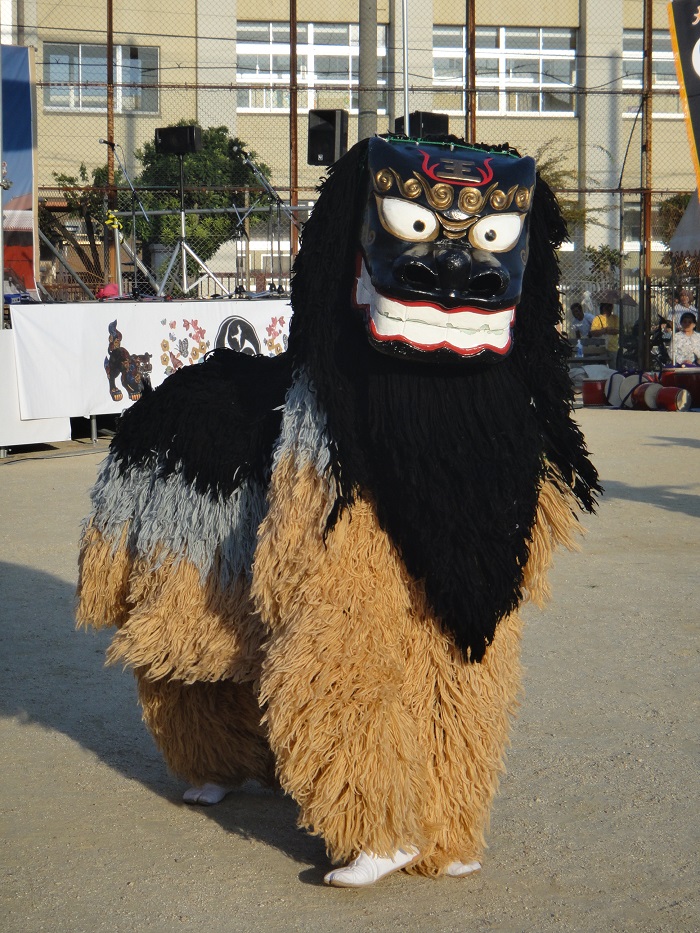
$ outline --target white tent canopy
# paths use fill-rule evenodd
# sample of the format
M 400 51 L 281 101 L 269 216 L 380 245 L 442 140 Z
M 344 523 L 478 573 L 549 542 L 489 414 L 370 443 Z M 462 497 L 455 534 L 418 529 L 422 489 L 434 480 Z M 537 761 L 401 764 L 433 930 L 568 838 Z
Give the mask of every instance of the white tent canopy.
M 700 203 L 697 192 L 692 197 L 670 241 L 669 248 L 672 254 L 684 256 L 700 256 Z

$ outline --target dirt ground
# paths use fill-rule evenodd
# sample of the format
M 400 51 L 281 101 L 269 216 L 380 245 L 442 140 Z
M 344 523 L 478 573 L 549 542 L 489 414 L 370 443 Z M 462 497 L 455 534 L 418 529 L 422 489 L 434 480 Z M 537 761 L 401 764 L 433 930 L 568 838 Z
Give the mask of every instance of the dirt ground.
M 20 451 L 0 463 L 0 806 L 2 817 L 0 928 L 4 933 L 142 933 L 263 931 L 441 933 L 547 931 L 562 933 L 681 933 L 700 930 L 698 851 L 700 797 L 698 723 L 700 619 L 700 414 L 584 409 L 577 413 L 608 492 L 578 554 L 560 554 L 552 578 L 554 596 L 547 610 L 526 609 L 526 693 L 513 733 L 507 773 L 497 798 L 483 871 L 475 877 L 434 881 L 398 874 L 365 891 L 324 888 L 325 855 L 320 841 L 295 829 L 295 804 L 285 797 L 249 787 L 212 809 L 191 808 L 181 803 L 182 784 L 167 773 L 140 721 L 131 674 L 102 667 L 108 635 L 76 633 L 72 616 L 79 527 L 106 443 L 73 442 L 50 450 Z

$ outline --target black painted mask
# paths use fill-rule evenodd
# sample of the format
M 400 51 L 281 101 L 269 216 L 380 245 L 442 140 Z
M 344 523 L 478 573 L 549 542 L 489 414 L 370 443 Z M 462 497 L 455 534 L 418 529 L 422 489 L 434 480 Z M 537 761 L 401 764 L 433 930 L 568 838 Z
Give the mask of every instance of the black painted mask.
M 364 312 L 370 343 L 384 352 L 416 358 L 436 354 L 492 361 L 503 359 L 511 349 L 513 324 L 527 258 L 528 218 L 535 185 L 535 161 L 506 152 L 491 152 L 459 144 L 371 138 L 368 153 L 369 184 L 353 298 L 356 307 Z

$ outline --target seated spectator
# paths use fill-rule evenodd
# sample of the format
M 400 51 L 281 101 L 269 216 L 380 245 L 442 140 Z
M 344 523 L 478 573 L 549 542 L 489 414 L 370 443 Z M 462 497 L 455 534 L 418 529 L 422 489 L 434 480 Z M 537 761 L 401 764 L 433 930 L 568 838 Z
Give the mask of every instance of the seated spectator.
M 675 327 L 676 331 L 681 330 L 680 319 L 684 312 L 690 312 L 694 315 L 697 315 L 697 308 L 692 304 L 690 292 L 685 289 L 680 289 L 676 294 L 676 303 L 673 309 Z
M 603 337 L 605 342 L 605 348 L 608 355 L 608 365 L 615 369 L 616 365 L 619 345 L 619 332 L 620 328 L 619 317 L 614 312 L 612 303 L 605 302 L 600 304 L 600 308 L 591 325 L 590 336 L 594 338 Z
M 685 311 L 680 318 L 680 331 L 674 335 L 674 346 L 673 361 L 675 365 L 700 365 L 700 334 L 695 332 L 696 324 L 696 316 L 690 311 Z
M 570 339 L 577 340 L 584 339 L 589 337 L 592 323 L 594 319 L 594 315 L 584 311 L 581 303 L 577 302 L 573 302 L 570 307 L 570 312 L 573 320 L 571 330 L 569 334 Z

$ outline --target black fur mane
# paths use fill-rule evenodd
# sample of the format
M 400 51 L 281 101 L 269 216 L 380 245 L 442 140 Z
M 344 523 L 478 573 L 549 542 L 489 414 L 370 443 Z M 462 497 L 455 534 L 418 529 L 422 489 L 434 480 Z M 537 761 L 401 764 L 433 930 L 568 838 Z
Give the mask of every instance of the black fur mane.
M 393 359 L 369 348 L 361 319 L 350 303 L 361 214 L 367 182 L 367 141 L 359 143 L 332 168 L 302 237 L 302 247 L 294 267 L 289 353 L 293 365 L 308 371 L 328 418 L 333 470 L 339 494 L 331 521 L 361 493 L 374 501 L 380 522 L 395 543 L 413 577 L 424 584 L 428 600 L 441 621 L 472 660 L 480 660 L 499 620 L 518 605 L 540 482 L 548 461 L 557 465 L 583 508 L 592 511 L 598 482 L 579 429 L 571 419 L 572 389 L 567 369 L 567 346 L 555 327 L 561 312 L 557 288 L 559 273 L 555 249 L 567 235 L 554 195 L 538 177 L 531 220 L 530 249 L 522 299 L 517 309 L 513 352 L 500 364 L 436 364 Z

